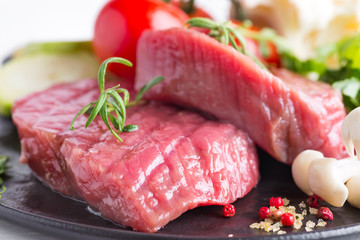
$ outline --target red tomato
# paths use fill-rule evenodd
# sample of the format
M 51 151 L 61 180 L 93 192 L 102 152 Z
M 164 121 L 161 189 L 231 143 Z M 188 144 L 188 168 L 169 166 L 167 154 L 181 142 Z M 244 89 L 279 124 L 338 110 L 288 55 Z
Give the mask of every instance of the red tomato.
M 165 3 L 159 0 L 110 0 L 102 9 L 99 14 L 96 21 L 93 42 L 94 51 L 99 60 L 103 61 L 107 58 L 116 56 L 126 58 L 134 64 L 134 67 L 130 68 L 119 64 L 109 65 L 109 70 L 121 77 L 133 80 L 135 75 L 136 55 L 136 48 L 138 40 L 143 31 L 147 29 L 156 30 L 160 30 L 175 27 L 182 27 L 184 23 L 188 20 L 188 16 L 178 8 Z

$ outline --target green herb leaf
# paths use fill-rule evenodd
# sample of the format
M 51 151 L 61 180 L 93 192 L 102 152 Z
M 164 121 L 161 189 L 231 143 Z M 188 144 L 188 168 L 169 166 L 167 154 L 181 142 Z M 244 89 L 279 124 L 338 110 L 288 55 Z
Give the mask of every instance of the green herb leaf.
M 136 102 L 140 101 L 145 93 L 151 88 L 157 84 L 163 81 L 164 79 L 164 77 L 160 76 L 158 77 L 157 77 L 153 79 L 142 87 L 137 94 L 135 100 Z
M 131 124 L 126 126 L 125 126 L 123 130 L 125 132 L 130 132 L 137 131 L 138 130 L 138 126 L 133 124 Z
M 4 183 L 3 182 L 3 177 L 2 179 L 1 175 L 5 174 L 6 170 L 8 170 L 9 167 L 6 165 L 9 159 L 9 157 L 7 156 L 2 155 L 1 157 L 0 155 L 0 184 Z M 3 184 L 2 186 L 2 190 L 0 192 L 0 198 L 2 197 L 1 194 L 5 192 L 6 190 L 6 188 Z
M 102 92 L 99 97 L 98 101 L 97 101 L 95 106 L 92 110 L 88 119 L 85 125 L 85 127 L 86 129 L 95 118 L 99 113 L 104 104 L 105 104 L 107 96 L 106 92 Z
M 185 23 L 189 28 L 194 27 L 209 29 L 210 31 L 209 35 L 217 40 L 222 43 L 227 45 L 230 43 L 232 47 L 233 47 L 238 51 L 242 53 L 251 57 L 254 61 L 256 63 L 263 69 L 267 69 L 265 65 L 256 57 L 247 52 L 246 45 L 244 30 L 245 28 L 234 24 L 230 21 L 223 23 L 218 23 L 210 19 L 206 18 L 192 18 Z
M 73 120 L 70 126 L 70 130 L 74 130 L 74 126 L 73 126 L 76 120 L 79 116 L 92 111 L 93 107 L 96 103 L 97 102 L 94 102 L 90 103 L 82 108 L 76 115 Z
M 220 26 L 219 24 L 212 20 L 208 18 L 195 17 L 197 18 L 192 18 L 188 20 L 185 24 L 186 25 L 190 28 L 193 27 L 203 28 L 213 30 L 219 30 Z
M 346 107 L 350 110 L 360 106 L 360 79 L 355 77 L 351 77 L 353 78 L 346 79 L 339 81 L 334 82 L 333 87 L 337 89 L 342 90 L 341 91 L 343 95 L 343 100 Z
M 7 161 L 8 163 L 9 157 L 7 156 L 2 155 L 1 157 L 0 155 L 0 175 L 4 174 L 8 168 L 6 165 Z
M 317 73 L 319 81 L 325 82 L 331 84 L 335 88 L 341 90 L 344 104 L 349 111 L 360 106 L 360 33 L 358 35 L 342 40 L 337 43 L 329 44 L 323 46 L 318 49 L 315 57 L 304 61 L 302 61 L 297 58 L 289 51 L 285 51 L 281 53 L 283 66 L 295 72 L 302 74 L 307 74 L 313 72 Z M 337 59 L 337 67 L 329 67 L 327 63 L 329 58 Z
M 107 68 L 107 65 L 110 63 L 118 63 L 131 67 L 133 66 L 131 62 L 123 58 L 113 57 L 102 62 L 98 72 L 98 83 L 100 90 L 100 92 L 103 92 L 105 87 L 105 76 Z
M 92 123 L 95 118 L 99 115 L 107 127 L 116 138 L 120 141 L 123 141 L 118 134 L 124 132 L 136 131 L 139 127 L 136 125 L 128 125 L 124 127 L 126 119 L 126 108 L 136 105 L 140 102 L 144 93 L 164 79 L 163 77 L 157 77 L 141 88 L 134 101 L 129 103 L 130 95 L 127 89 L 120 88 L 120 84 L 105 90 L 105 81 L 106 69 L 109 63 L 120 63 L 128 66 L 132 66 L 131 62 L 122 58 L 113 57 L 106 60 L 100 66 L 98 73 L 98 83 L 100 91 L 100 96 L 96 102 L 92 102 L 83 107 L 75 116 L 70 126 L 70 130 L 74 130 L 74 123 L 79 116 L 85 114 L 90 114 L 86 122 L 85 127 L 86 129 Z
M 352 68 L 360 69 L 360 34 L 359 34 L 352 37 L 345 39 L 341 41 L 337 44 L 338 49 L 338 53 L 340 61 L 345 61 L 350 62 L 352 63 L 348 66 Z

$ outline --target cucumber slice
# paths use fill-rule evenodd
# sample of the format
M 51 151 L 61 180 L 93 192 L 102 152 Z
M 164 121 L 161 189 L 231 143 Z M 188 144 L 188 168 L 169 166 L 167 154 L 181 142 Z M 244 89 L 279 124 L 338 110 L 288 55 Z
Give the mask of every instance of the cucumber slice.
M 14 101 L 31 93 L 45 89 L 56 83 L 71 82 L 86 78 L 96 78 L 99 63 L 90 48 L 86 47 L 90 45 L 84 42 L 84 44 L 76 43 L 50 43 L 32 44 L 14 53 L 10 61 L 6 62 L 0 70 L 0 114 L 8 116 L 11 114 L 11 108 Z

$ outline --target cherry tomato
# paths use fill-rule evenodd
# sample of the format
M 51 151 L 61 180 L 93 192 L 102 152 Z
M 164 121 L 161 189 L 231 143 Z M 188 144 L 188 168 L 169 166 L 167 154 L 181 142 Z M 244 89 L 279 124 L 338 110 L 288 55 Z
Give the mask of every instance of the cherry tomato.
M 93 41 L 93 47 L 96 55 L 101 62 L 108 58 L 115 56 L 125 58 L 132 62 L 135 65 L 131 68 L 119 64 L 109 65 L 109 70 L 121 77 L 133 80 L 135 75 L 136 55 L 136 48 L 138 40 L 144 30 L 148 29 L 155 30 L 160 30 L 175 27 L 182 27 L 184 23 L 188 20 L 188 16 L 182 11 L 176 7 L 165 3 L 159 0 L 110 0 L 101 10 L 96 20 Z

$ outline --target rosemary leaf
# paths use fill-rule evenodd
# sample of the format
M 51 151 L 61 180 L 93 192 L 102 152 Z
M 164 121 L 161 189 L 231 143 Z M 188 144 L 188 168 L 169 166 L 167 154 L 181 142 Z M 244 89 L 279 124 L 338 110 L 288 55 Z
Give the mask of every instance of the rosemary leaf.
M 111 114 L 108 114 L 109 119 L 111 123 L 116 130 L 118 130 L 118 134 L 119 133 L 123 130 L 120 127 L 119 116 L 117 111 L 116 110 L 117 117 L 116 117 L 110 113 Z M 121 120 L 121 115 L 120 118 Z
M 123 130 L 125 132 L 130 132 L 137 131 L 138 130 L 138 126 L 133 124 L 128 124 L 130 125 L 125 126 Z
M 85 127 L 86 129 L 95 118 L 98 114 L 106 101 L 106 92 L 102 92 L 99 97 L 98 101 L 97 101 L 95 106 L 92 110 L 88 119 L 85 125 Z
M 185 23 L 186 25 L 189 24 L 188 28 L 189 27 L 194 27 L 210 29 L 218 29 L 219 27 L 219 25 L 217 23 L 210 19 L 206 18 L 196 17 L 197 18 L 192 18 Z
M 74 126 L 73 126 L 76 120 L 79 116 L 85 114 L 86 112 L 87 114 L 89 110 L 93 111 L 92 110 L 94 104 L 95 106 L 96 102 L 92 102 L 90 103 L 85 106 L 77 113 L 72 122 L 70 126 L 70 130 L 74 130 Z
M 239 47 L 233 36 L 230 36 L 229 39 L 231 44 L 237 51 L 242 52 L 242 51 Z
M 228 29 L 224 26 L 221 26 L 221 29 L 223 33 L 223 37 L 224 39 L 223 43 L 226 45 L 230 44 L 229 43 L 229 39 L 230 37 Z
M 105 78 L 107 65 L 110 63 L 120 63 L 128 66 L 132 66 L 131 62 L 122 58 L 113 57 L 106 60 L 100 66 L 98 73 L 98 83 L 100 91 L 100 96 L 96 102 L 92 102 L 83 107 L 75 116 L 70 126 L 70 130 L 74 130 L 73 126 L 76 120 L 80 115 L 89 114 L 89 116 L 85 124 L 85 128 L 87 128 L 99 114 L 100 116 L 106 126 L 119 141 L 123 141 L 118 134 L 125 131 L 128 132 L 137 130 L 139 126 L 131 124 L 124 127 L 126 119 L 126 108 L 133 106 L 139 103 L 144 93 L 164 79 L 163 77 L 158 77 L 153 79 L 149 83 L 142 87 L 138 94 L 136 96 L 135 101 L 129 103 L 130 95 L 127 89 L 120 88 L 120 84 L 105 90 Z M 123 98 L 119 95 L 123 95 Z
M 99 69 L 98 74 L 98 83 L 100 91 L 101 92 L 103 92 L 105 88 L 105 76 L 107 67 L 109 63 L 120 63 L 127 66 L 131 67 L 133 66 L 131 62 L 123 58 L 113 57 L 108 59 L 107 59 L 104 61 L 102 63 Z
M 246 45 L 245 36 L 244 38 L 243 33 L 244 29 L 234 24 L 230 21 L 223 23 L 218 23 L 210 19 L 206 18 L 192 18 L 185 23 L 189 28 L 194 27 L 204 28 L 210 30 L 209 36 L 214 38 L 218 41 L 224 44 L 229 45 L 229 43 L 238 51 L 250 57 L 263 69 L 267 69 L 263 63 L 258 59 L 254 56 L 247 52 Z M 265 32 L 266 38 L 274 34 L 271 32 Z
M 142 98 L 145 93 L 146 92 L 155 85 L 159 83 L 164 80 L 164 77 L 160 76 L 158 77 L 157 77 L 153 79 L 142 87 L 137 94 L 135 100 L 135 102 L 139 102 Z
M 247 55 L 246 47 L 245 38 L 238 32 L 234 29 L 230 27 L 228 28 L 231 34 L 233 34 L 240 43 L 242 47 L 242 51 L 241 52 L 246 55 Z

